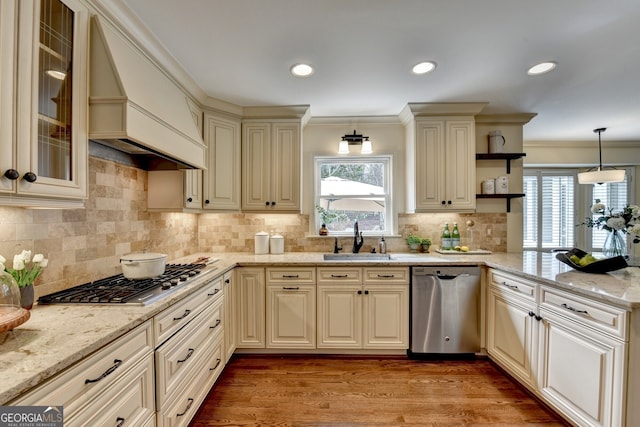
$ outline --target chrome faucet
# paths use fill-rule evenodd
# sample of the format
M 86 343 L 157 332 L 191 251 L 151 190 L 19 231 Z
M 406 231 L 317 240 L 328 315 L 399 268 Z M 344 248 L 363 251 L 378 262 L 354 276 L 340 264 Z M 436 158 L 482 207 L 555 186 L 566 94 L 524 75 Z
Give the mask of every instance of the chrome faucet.
M 359 230 L 358 222 L 356 221 L 354 225 L 354 238 L 353 253 L 358 253 L 362 246 L 363 246 L 364 240 L 362 234 Z M 359 236 L 360 240 L 358 242 L 358 238 Z

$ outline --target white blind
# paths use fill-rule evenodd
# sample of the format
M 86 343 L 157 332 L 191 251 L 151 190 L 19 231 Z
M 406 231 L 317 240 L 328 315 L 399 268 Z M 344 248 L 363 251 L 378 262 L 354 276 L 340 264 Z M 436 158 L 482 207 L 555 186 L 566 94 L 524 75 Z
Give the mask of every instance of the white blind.
M 547 250 L 559 248 L 569 248 L 574 246 L 575 236 L 575 173 L 559 171 L 531 171 L 524 176 L 523 186 L 526 195 L 523 206 L 523 246 L 528 249 Z

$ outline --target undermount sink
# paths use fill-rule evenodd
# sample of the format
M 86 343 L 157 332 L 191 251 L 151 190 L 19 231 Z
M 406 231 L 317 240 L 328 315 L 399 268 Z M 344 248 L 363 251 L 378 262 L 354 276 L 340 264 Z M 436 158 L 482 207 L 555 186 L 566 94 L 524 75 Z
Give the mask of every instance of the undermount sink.
M 324 260 L 331 261 L 379 261 L 390 260 L 390 255 L 386 254 L 372 253 L 332 253 L 330 254 L 324 254 Z

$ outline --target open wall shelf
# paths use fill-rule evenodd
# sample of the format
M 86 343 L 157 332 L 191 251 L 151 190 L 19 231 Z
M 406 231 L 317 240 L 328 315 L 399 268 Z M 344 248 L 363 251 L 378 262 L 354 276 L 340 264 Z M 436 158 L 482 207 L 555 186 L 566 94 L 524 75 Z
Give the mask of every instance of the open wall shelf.
M 476 199 L 498 199 L 502 198 L 506 199 L 506 212 L 510 212 L 511 203 L 511 199 L 525 197 L 525 193 L 509 193 L 505 194 L 476 194 Z
M 502 159 L 506 160 L 506 173 L 510 175 L 511 165 L 511 160 L 518 159 L 526 156 L 526 153 L 476 153 L 476 160 L 502 160 Z

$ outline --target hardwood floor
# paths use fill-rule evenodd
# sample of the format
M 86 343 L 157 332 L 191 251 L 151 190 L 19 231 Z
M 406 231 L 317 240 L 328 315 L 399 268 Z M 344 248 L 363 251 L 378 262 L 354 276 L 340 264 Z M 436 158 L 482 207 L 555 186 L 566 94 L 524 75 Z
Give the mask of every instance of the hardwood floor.
M 228 425 L 239 426 L 445 426 L 563 426 L 568 425 L 530 395 L 486 359 L 459 361 L 418 361 L 400 357 L 356 357 L 308 355 L 300 356 L 273 356 L 239 355 L 232 359 L 190 425 L 196 427 Z

